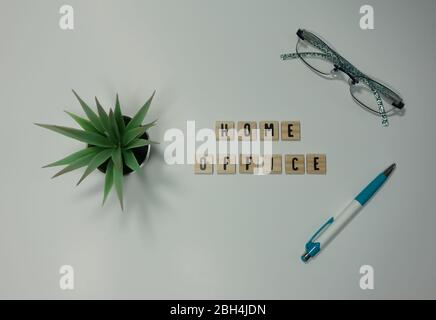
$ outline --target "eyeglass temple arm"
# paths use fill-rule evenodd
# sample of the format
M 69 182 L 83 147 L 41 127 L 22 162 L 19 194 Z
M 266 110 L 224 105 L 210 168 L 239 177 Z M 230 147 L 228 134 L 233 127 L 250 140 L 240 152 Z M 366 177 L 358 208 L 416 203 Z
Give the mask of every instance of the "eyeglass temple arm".
M 280 58 L 285 61 L 285 60 L 289 60 L 293 59 L 301 57 L 300 56 L 304 57 L 313 58 L 319 58 L 327 60 L 333 62 L 333 59 L 328 55 L 324 53 L 316 52 L 301 52 L 299 53 L 291 53 L 281 54 Z
M 385 86 L 380 85 L 375 82 L 372 81 L 374 80 L 369 79 L 368 81 L 379 93 L 388 97 L 391 99 L 392 99 L 392 105 L 397 108 L 400 109 L 404 108 L 405 105 L 401 98 L 398 98 L 396 94 L 389 89 L 384 87 Z
M 379 109 L 379 111 L 382 121 L 382 125 L 386 127 L 387 126 L 389 125 L 388 117 L 387 116 L 384 106 L 383 102 L 379 93 L 374 87 L 368 83 L 367 83 L 373 94 Z

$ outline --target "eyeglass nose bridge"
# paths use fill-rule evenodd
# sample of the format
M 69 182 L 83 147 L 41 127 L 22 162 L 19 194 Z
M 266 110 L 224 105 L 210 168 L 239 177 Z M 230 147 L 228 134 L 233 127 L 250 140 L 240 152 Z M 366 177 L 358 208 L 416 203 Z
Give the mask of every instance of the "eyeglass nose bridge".
M 336 64 L 334 64 L 334 69 L 331 71 L 337 72 L 339 70 L 343 72 L 348 75 L 351 81 L 351 84 L 354 85 L 360 82 L 359 81 L 358 79 L 357 79 L 351 74 L 343 68 L 340 66 Z

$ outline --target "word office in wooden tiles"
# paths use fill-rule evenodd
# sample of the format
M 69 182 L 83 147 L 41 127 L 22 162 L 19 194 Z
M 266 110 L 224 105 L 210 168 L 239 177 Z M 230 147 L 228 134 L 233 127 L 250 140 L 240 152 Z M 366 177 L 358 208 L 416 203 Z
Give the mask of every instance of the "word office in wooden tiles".
M 267 156 L 262 156 L 246 154 L 232 155 L 218 155 L 214 157 L 210 155 L 196 155 L 196 162 L 194 166 L 194 170 L 196 174 L 207 174 L 230 175 L 238 173 L 243 174 L 280 174 L 285 173 L 289 175 L 315 174 L 325 175 L 327 167 L 326 155 L 321 153 L 312 153 L 308 154 L 274 154 Z M 299 121 L 261 121 L 258 123 L 255 121 L 239 121 L 236 123 L 232 121 L 217 121 L 215 125 L 215 132 L 217 140 L 222 141 L 229 141 L 237 139 L 241 141 L 245 140 L 252 141 L 259 139 L 261 141 L 301 141 L 301 125 Z
M 235 155 L 217 155 L 218 160 L 214 161 L 214 156 L 196 155 L 196 161 L 194 168 L 196 174 L 214 174 L 215 171 L 218 175 L 231 174 L 236 174 L 237 170 L 241 174 L 271 174 L 282 174 L 284 172 L 289 175 L 316 174 L 322 175 L 326 174 L 326 154 L 285 154 L 284 157 L 280 154 L 274 154 L 270 156 L 259 157 L 255 155 L 246 155 L 240 154 L 238 162 Z

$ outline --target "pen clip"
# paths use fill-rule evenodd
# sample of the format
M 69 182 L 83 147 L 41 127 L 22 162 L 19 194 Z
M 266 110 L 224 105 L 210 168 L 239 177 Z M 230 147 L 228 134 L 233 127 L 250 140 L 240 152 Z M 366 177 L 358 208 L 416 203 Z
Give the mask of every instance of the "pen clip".
M 333 223 L 334 219 L 332 216 L 330 219 L 319 228 L 306 244 L 305 247 L 305 253 L 301 256 L 302 261 L 306 263 L 309 259 L 317 255 L 320 250 L 321 250 L 321 244 L 318 242 L 314 242 L 319 235 L 324 231 Z
M 326 229 L 333 223 L 334 219 L 332 216 L 330 219 L 319 228 L 311 238 L 310 237 L 309 243 L 311 243 Z

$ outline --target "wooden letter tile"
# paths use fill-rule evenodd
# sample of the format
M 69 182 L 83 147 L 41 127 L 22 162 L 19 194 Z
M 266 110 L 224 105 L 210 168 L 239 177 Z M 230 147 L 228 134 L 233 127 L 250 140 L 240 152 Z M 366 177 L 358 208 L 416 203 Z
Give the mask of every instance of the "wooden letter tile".
M 277 121 L 261 121 L 259 126 L 260 128 L 260 140 L 270 139 L 273 141 L 277 141 L 279 138 L 279 122 Z
M 195 174 L 213 174 L 213 158 L 210 156 L 202 155 L 204 156 L 196 156 L 196 162 L 194 166 L 194 170 Z
M 215 125 L 215 129 L 216 139 L 219 140 L 232 140 L 234 139 L 235 129 L 235 123 L 231 121 L 217 121 Z
M 217 173 L 220 174 L 235 174 L 236 172 L 236 159 L 234 155 L 219 155 L 218 158 L 217 169 Z
M 306 169 L 308 174 L 326 174 L 326 155 L 324 154 L 307 154 L 306 157 Z
M 281 124 L 281 139 L 284 141 L 299 141 L 301 138 L 301 126 L 299 121 L 282 121 Z
M 239 121 L 238 124 L 238 134 L 239 140 L 256 140 L 257 138 L 257 133 L 256 135 L 257 129 L 257 122 L 251 121 Z
M 286 154 L 285 157 L 285 170 L 286 174 L 304 174 L 305 172 L 305 156 L 300 154 L 301 155 L 296 155 Z
M 282 155 L 280 154 L 274 154 L 272 155 L 263 155 L 265 156 L 258 158 L 260 159 L 254 158 L 254 160 L 256 165 L 256 169 L 257 169 L 259 174 L 267 175 L 268 174 L 281 174 L 282 172 Z
M 253 158 L 255 158 L 251 155 L 242 155 L 241 153 L 239 161 L 239 173 L 244 174 L 253 174 L 254 172 L 254 168 L 255 164 Z

